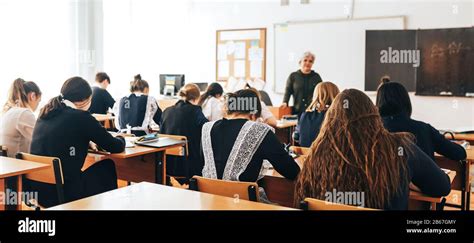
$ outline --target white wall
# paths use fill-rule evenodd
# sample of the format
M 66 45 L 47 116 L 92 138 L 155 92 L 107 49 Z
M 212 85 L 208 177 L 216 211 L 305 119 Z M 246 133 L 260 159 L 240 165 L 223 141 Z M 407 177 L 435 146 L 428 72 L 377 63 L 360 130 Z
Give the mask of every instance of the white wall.
M 273 31 L 273 24 L 291 21 L 347 17 L 347 10 L 352 1 L 348 0 L 334 1 L 320 1 L 311 0 L 310 5 L 302 5 L 295 1 L 290 1 L 290 6 L 280 6 L 279 1 L 200 1 L 196 0 L 192 2 L 191 11 L 192 27 L 190 39 L 195 47 L 189 58 L 200 65 L 190 66 L 187 73 L 187 81 L 213 81 L 215 77 L 215 31 L 219 29 L 248 28 L 267 27 L 267 85 L 266 90 L 270 92 L 274 104 L 280 104 L 283 95 L 272 92 L 274 80 Z M 354 0 L 353 17 L 385 16 L 406 15 L 407 29 L 428 28 L 470 27 L 474 24 L 473 5 L 472 1 L 467 0 L 459 1 L 412 1 L 408 0 L 396 1 L 392 0 L 374 1 Z M 412 96 L 413 110 L 413 118 L 428 122 L 438 128 L 474 128 L 474 99 L 465 98 L 433 97 Z M 373 99 L 375 94 L 369 93 Z M 318 69 L 316 62 L 314 69 Z M 344 83 L 343 79 L 337 83 Z M 325 60 L 316 60 L 321 63 Z

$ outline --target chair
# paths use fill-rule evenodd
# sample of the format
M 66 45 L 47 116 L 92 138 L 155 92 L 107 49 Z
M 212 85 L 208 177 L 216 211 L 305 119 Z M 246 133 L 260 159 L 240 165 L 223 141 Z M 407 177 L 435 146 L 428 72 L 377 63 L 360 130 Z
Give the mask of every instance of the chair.
M 446 198 L 444 197 L 431 197 L 417 191 L 410 190 L 409 195 L 409 205 L 408 210 L 428 210 L 428 209 L 433 211 L 436 210 L 441 211 L 443 210 L 446 203 Z
M 261 99 L 265 104 L 265 105 L 269 106 L 273 106 L 272 102 L 270 97 L 266 91 L 261 90 L 259 91 Z
M 461 200 L 460 204 L 445 203 L 447 206 L 459 208 L 462 210 L 470 210 L 470 193 L 468 189 L 470 184 L 469 179 L 469 171 L 470 163 L 464 160 L 460 161 L 455 161 L 439 155 L 435 155 L 435 160 L 436 164 L 441 168 L 449 169 L 456 172 L 456 175 L 451 185 L 451 190 L 457 190 L 461 191 Z
M 310 148 L 306 147 L 294 146 L 290 146 L 289 151 L 295 153 L 296 155 L 303 156 L 308 156 L 310 152 Z
M 7 147 L 2 145 L 0 145 L 0 156 L 8 157 L 7 156 Z
M 218 195 L 235 198 L 237 194 L 239 199 L 240 199 L 258 202 L 259 200 L 258 187 L 257 183 L 253 182 L 225 181 L 227 180 L 210 179 L 198 176 L 194 176 L 190 180 L 189 188 L 192 190 Z
M 41 156 L 24 153 L 17 153 L 15 158 L 40 163 L 52 165 L 50 169 L 33 172 L 23 175 L 23 177 L 31 181 L 39 182 L 44 183 L 55 185 L 57 193 L 59 205 L 65 202 L 64 195 L 64 178 L 60 158 Z M 41 210 L 41 206 L 36 203 L 25 202 L 28 207 L 33 207 L 37 210 Z
M 305 198 L 304 200 L 300 202 L 300 208 L 304 210 L 327 211 L 325 210 L 340 211 L 378 211 L 381 209 L 376 209 L 370 208 L 360 207 L 349 205 L 340 204 L 327 202 L 322 200 L 311 198 Z
M 179 158 L 183 159 L 181 160 L 186 160 L 188 157 L 188 141 L 186 136 L 163 134 L 161 134 L 157 135 L 160 137 L 166 137 L 175 139 L 185 141 L 185 145 L 175 148 L 168 149 L 166 150 L 166 154 L 167 156 L 178 157 L 178 158 L 175 158 L 174 162 L 178 161 Z M 188 177 L 185 175 L 174 175 L 173 177 L 177 179 L 185 179 Z M 171 181 L 170 176 L 166 176 L 167 185 L 171 185 Z M 169 160 L 167 159 L 167 161 L 171 161 Z

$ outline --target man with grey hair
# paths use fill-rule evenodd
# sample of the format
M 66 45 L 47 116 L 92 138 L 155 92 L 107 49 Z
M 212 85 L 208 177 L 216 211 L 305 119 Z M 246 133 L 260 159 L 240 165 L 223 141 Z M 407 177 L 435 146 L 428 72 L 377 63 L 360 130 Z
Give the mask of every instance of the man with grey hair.
M 283 102 L 282 107 L 287 107 L 290 97 L 293 96 L 294 104 L 292 113 L 300 116 L 306 109 L 309 105 L 311 103 L 314 89 L 318 83 L 322 82 L 322 79 L 319 74 L 312 70 L 312 67 L 315 61 L 315 55 L 307 50 L 300 59 L 299 63 L 301 68 L 298 71 L 291 73 L 287 80 Z

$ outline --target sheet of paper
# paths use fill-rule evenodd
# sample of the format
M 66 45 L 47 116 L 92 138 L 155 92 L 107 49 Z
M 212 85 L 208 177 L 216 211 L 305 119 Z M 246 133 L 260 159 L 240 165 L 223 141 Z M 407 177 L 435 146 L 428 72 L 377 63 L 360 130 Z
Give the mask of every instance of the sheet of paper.
M 235 47 L 234 58 L 237 59 L 245 59 L 246 57 L 246 43 L 244 42 L 237 42 L 235 43 Z
M 229 61 L 225 60 L 227 61 L 219 61 L 218 64 L 218 77 L 228 77 L 229 75 Z
M 252 61 L 261 61 L 263 60 L 263 56 L 264 52 L 263 53 L 263 48 L 259 48 L 253 47 L 249 49 L 249 60 Z
M 235 42 L 233 41 L 228 41 L 226 42 L 227 54 L 230 55 L 234 54 L 236 47 Z
M 245 77 L 245 60 L 236 60 L 234 63 L 234 74 L 233 76 L 237 78 Z
M 262 78 L 262 61 L 251 61 L 250 64 L 250 76 L 253 78 Z
M 227 45 L 223 44 L 219 44 L 218 46 L 217 53 L 218 59 L 219 61 L 223 60 L 227 60 Z

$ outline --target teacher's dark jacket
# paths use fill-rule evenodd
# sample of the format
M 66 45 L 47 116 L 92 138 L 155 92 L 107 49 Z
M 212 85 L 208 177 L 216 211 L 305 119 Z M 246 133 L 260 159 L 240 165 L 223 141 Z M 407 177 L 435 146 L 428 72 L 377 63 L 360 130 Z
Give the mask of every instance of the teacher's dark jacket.
M 307 107 L 311 104 L 313 96 L 314 89 L 318 83 L 322 82 L 320 75 L 312 70 L 309 74 L 305 74 L 298 70 L 298 71 L 291 73 L 287 80 L 285 92 L 283 102 L 288 104 L 290 98 L 293 94 L 294 102 L 293 114 L 297 114 L 299 115 L 305 111 Z
M 160 125 L 160 133 L 165 134 L 185 136 L 187 137 L 188 143 L 189 155 L 187 160 L 184 164 L 177 161 L 168 160 L 167 169 L 170 175 L 185 176 L 189 179 L 195 170 L 195 166 L 199 165 L 200 157 L 200 150 L 201 132 L 203 124 L 209 122 L 204 115 L 200 106 L 194 105 L 187 101 L 180 100 L 173 106 L 169 107 L 163 112 Z

